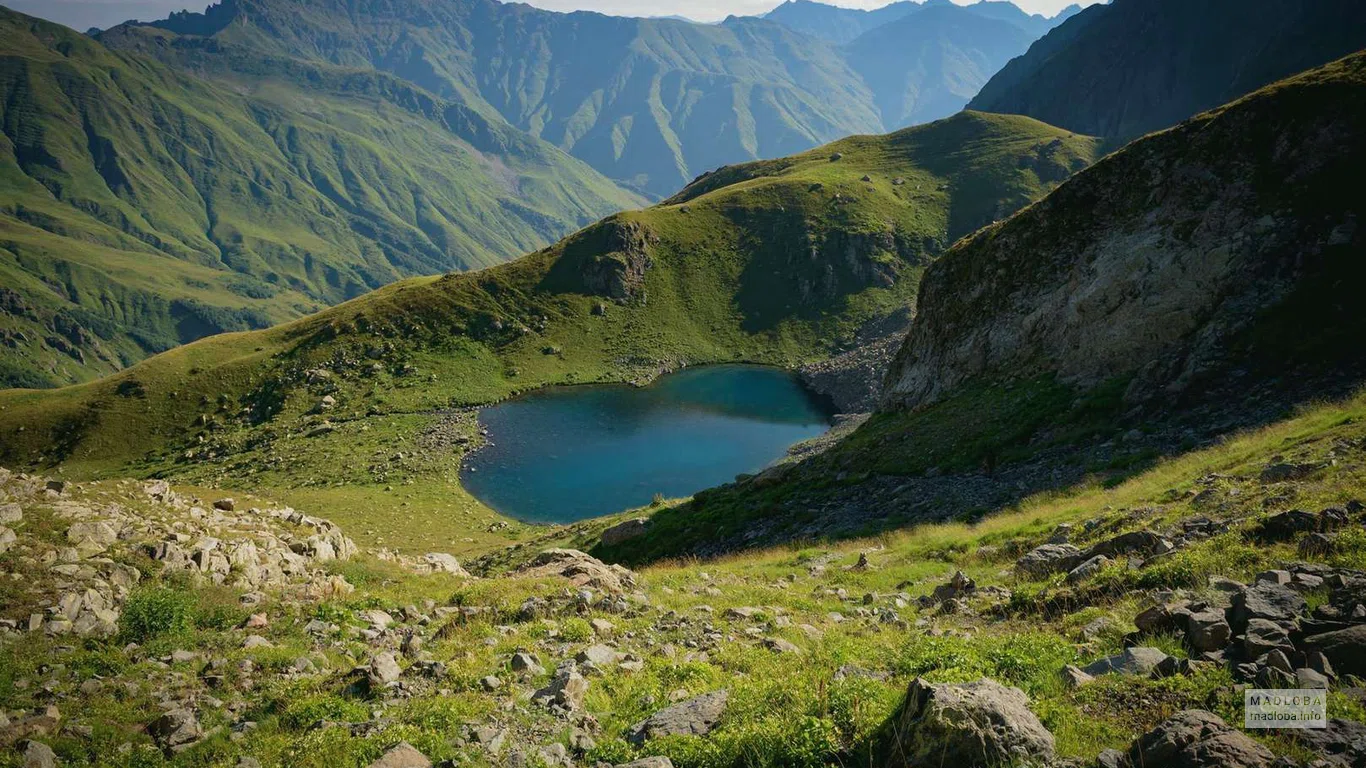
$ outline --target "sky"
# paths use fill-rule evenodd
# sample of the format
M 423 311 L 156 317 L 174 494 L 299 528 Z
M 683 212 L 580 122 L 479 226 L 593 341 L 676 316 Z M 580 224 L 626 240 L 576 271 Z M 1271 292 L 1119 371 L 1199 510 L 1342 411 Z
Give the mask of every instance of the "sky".
M 106 28 L 131 19 L 147 21 L 166 17 L 171 12 L 186 9 L 201 11 L 211 0 L 0 0 L 0 3 L 18 11 L 68 25 L 82 31 L 92 27 Z M 699 21 L 718 21 L 729 15 L 756 15 L 764 13 L 779 4 L 782 0 L 529 0 L 531 5 L 557 11 L 592 10 L 615 15 L 640 16 L 682 16 Z M 1013 0 L 1017 5 L 1030 12 L 1051 15 L 1074 1 L 1086 5 L 1097 0 Z M 886 5 L 893 0 L 823 0 L 831 4 L 854 8 L 874 8 Z M 970 0 L 953 0 L 965 4 Z

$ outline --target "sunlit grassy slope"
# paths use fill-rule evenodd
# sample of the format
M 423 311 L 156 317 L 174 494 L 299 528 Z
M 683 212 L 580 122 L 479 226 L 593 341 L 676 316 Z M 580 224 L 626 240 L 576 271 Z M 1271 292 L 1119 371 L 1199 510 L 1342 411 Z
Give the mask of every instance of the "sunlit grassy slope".
M 319 446 L 385 417 L 490 401 L 542 384 L 640 379 L 677 365 L 742 360 L 788 365 L 818 359 L 848 346 L 859 327 L 911 305 L 922 268 L 954 238 L 1037 199 L 1062 178 L 1095 159 L 1098 142 L 1022 118 L 966 113 L 944 121 L 882 137 L 855 137 L 791 158 L 728 168 L 704 177 L 661 206 L 613 217 L 513 263 L 477 272 L 403 281 L 313 316 L 271 330 L 220 336 L 175 349 L 104 380 L 54 391 L 13 391 L 0 394 L 0 464 L 63 464 L 73 473 L 160 472 L 233 473 L 229 465 L 266 473 L 262 484 L 296 486 L 324 478 L 348 484 L 374 482 L 365 465 L 323 459 Z M 598 278 L 634 261 L 649 264 L 629 295 L 608 298 Z M 278 451 L 326 421 L 335 428 L 291 449 L 277 471 L 259 452 Z M 314 412 L 325 393 L 339 401 L 327 414 Z

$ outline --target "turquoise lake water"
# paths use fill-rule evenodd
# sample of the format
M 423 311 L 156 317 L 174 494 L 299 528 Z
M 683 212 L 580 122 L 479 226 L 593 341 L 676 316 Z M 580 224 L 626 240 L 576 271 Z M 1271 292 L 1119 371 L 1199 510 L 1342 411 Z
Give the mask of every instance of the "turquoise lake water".
M 758 366 L 724 365 L 688 369 L 664 376 L 645 389 L 621 385 L 593 385 L 547 388 L 480 411 L 479 422 L 489 430 L 491 443 L 468 458 L 462 470 L 462 482 L 478 499 L 507 515 L 526 521 L 564 523 L 647 505 L 656 493 L 676 498 L 733 480 L 737 474 L 757 472 L 784 455 L 788 446 L 823 433 L 829 427 L 829 412 L 786 371 Z

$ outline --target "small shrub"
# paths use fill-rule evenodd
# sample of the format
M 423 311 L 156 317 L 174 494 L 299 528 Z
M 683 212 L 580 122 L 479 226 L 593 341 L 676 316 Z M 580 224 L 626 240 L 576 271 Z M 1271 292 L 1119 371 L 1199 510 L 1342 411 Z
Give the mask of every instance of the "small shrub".
M 120 621 L 121 634 L 126 641 L 142 643 L 158 637 L 182 634 L 189 631 L 192 626 L 195 609 L 195 601 L 193 595 L 182 591 L 163 587 L 151 587 L 135 591 L 126 602 Z
M 563 639 L 569 642 L 584 642 L 591 638 L 593 634 L 591 627 L 588 622 L 580 618 L 574 617 L 564 620 L 560 628 L 560 634 Z

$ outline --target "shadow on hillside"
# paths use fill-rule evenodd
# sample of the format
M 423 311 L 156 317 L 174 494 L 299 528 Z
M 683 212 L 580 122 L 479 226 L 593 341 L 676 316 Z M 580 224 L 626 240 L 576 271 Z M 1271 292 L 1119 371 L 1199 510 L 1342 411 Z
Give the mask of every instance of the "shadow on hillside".
M 697 494 L 689 503 L 656 512 L 645 534 L 613 546 L 597 545 L 591 553 L 605 560 L 636 566 L 674 557 L 718 557 L 739 551 L 803 542 L 825 542 L 872 536 L 924 523 L 977 520 L 1012 507 L 1036 494 L 1067 489 L 1095 479 L 1114 486 L 1155 466 L 1159 461 L 1210 446 L 1234 433 L 1266 426 L 1287 418 L 1303 405 L 1350 397 L 1366 383 L 1366 360 L 1316 373 L 1303 369 L 1263 378 L 1246 371 L 1225 372 L 1185 399 L 1129 408 L 1122 399 L 1124 381 L 1117 381 L 1082 395 L 1047 379 L 1001 386 L 971 388 L 933 406 L 911 413 L 879 414 L 822 454 Z

